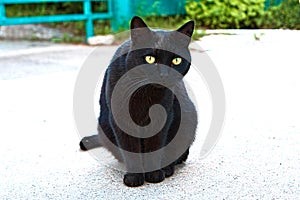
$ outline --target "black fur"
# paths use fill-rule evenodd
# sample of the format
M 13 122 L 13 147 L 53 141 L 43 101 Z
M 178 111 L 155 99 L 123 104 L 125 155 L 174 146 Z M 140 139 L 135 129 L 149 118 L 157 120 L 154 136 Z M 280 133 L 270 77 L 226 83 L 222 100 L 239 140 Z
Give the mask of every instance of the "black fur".
M 181 108 L 178 100 L 171 90 L 158 84 L 147 84 L 137 90 L 130 98 L 129 110 L 132 120 L 137 124 L 141 126 L 145 126 L 151 123 L 148 112 L 150 107 L 155 104 L 159 104 L 163 106 L 168 114 L 166 123 L 163 129 L 155 135 L 149 138 L 142 139 L 128 135 L 118 128 L 112 116 L 110 104 L 111 95 L 117 82 L 128 70 L 145 63 L 145 56 L 152 55 L 157 58 L 157 65 L 152 65 L 148 67 L 155 67 L 160 70 L 159 65 L 162 64 L 174 68 L 184 76 L 189 70 L 191 61 L 188 47 L 194 28 L 194 22 L 190 21 L 182 26 L 177 31 L 186 35 L 187 39 L 179 40 L 173 37 L 174 31 L 154 31 L 149 29 L 140 17 L 134 17 L 131 22 L 131 39 L 125 42 L 119 47 L 106 71 L 101 91 L 100 102 L 100 115 L 98 119 L 99 128 L 98 126 L 99 137 L 92 136 L 84 138 L 80 144 L 81 150 L 88 150 L 101 145 L 110 150 L 117 159 L 125 163 L 126 169 L 130 169 L 132 163 L 130 159 L 114 149 L 111 144 L 105 142 L 105 136 L 115 145 L 124 150 L 137 153 L 145 153 L 155 151 L 168 144 L 175 137 L 181 121 Z M 161 169 L 150 172 L 140 173 L 126 173 L 123 180 L 125 185 L 133 187 L 142 185 L 145 181 L 153 183 L 161 182 L 167 177 L 172 176 L 174 172 L 174 166 L 185 161 L 188 156 L 189 150 L 187 148 L 185 153 L 168 166 L 161 166 Z M 194 137 L 197 124 L 197 113 L 192 103 L 189 98 L 182 80 L 179 84 L 180 94 L 185 98 L 185 103 L 190 105 L 190 121 L 193 131 L 192 136 Z M 164 51 L 167 47 L 175 52 L 179 50 L 182 54 L 187 55 L 179 66 L 173 66 L 172 59 L 178 55 L 170 51 Z M 147 46 L 147 48 L 139 49 L 140 46 Z

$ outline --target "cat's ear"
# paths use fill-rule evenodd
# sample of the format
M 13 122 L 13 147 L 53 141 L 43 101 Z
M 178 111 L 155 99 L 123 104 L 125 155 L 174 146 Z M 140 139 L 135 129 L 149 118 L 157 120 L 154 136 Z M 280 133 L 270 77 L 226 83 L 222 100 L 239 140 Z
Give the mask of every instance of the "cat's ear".
M 194 29 L 194 23 L 195 25 L 194 21 L 190 21 L 188 22 L 183 25 L 178 29 L 176 30 L 179 32 L 188 36 L 189 37 L 191 37 L 193 33 Z
M 139 17 L 136 16 L 132 18 L 130 26 L 131 28 L 131 39 L 134 44 L 138 44 L 138 43 L 142 44 L 146 41 L 149 41 L 151 36 L 151 31 L 143 20 Z
M 134 16 L 131 21 L 131 26 L 130 24 L 131 29 L 142 28 L 146 28 L 148 27 L 144 21 L 139 17 L 138 16 Z

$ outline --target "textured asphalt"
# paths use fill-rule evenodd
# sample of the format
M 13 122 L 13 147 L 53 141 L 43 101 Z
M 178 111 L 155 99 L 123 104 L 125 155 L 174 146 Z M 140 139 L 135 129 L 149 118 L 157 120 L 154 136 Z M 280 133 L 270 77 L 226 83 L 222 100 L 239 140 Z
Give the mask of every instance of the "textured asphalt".
M 114 161 L 105 150 L 100 161 L 95 160 L 89 153 L 80 151 L 78 146 L 79 138 L 74 124 L 72 108 L 74 86 L 77 74 L 84 61 L 95 48 L 86 46 L 28 42 L 18 42 L 0 41 L 0 190 L 0 199 L 207 199 L 300 199 L 300 193 L 300 70 L 299 57 L 300 31 L 266 30 L 238 31 L 230 30 L 238 35 L 213 35 L 202 38 L 198 43 L 209 55 L 218 70 L 224 85 L 226 97 L 226 118 L 221 137 L 211 154 L 204 159 L 199 159 L 201 140 L 207 131 L 212 111 L 209 96 L 204 83 L 191 73 L 187 78 L 192 88 L 196 88 L 201 120 L 198 129 L 196 141 L 192 148 L 190 157 L 184 166 L 179 166 L 173 176 L 158 184 L 147 184 L 137 188 L 128 188 L 122 184 L 123 173 L 108 164 Z M 107 60 L 102 62 L 107 64 L 117 46 L 100 47 Z M 193 49 L 192 56 L 198 56 L 199 52 Z

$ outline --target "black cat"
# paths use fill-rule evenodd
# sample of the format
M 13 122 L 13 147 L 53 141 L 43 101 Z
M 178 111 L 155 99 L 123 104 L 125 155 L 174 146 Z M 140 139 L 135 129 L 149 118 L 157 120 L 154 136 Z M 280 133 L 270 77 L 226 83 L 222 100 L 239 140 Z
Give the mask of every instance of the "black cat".
M 187 159 L 189 152 L 189 148 L 194 139 L 197 125 L 197 115 L 196 110 L 188 95 L 185 87 L 182 78 L 188 71 L 190 67 L 191 57 L 188 48 L 194 28 L 194 21 L 188 22 L 175 31 L 150 30 L 141 18 L 137 17 L 133 17 L 131 21 L 131 39 L 125 42 L 119 47 L 106 71 L 101 91 L 100 102 L 100 115 L 98 119 L 98 135 L 86 137 L 81 140 L 80 144 L 81 150 L 88 150 L 96 147 L 103 146 L 110 150 L 116 158 L 125 164 L 127 172 L 124 176 L 124 184 L 131 187 L 143 185 L 144 181 L 155 183 L 163 181 L 165 177 L 173 176 L 174 170 L 174 166 L 183 162 Z M 149 111 L 151 107 L 156 104 L 162 105 L 168 115 L 164 118 L 156 115 L 157 121 L 164 121 L 165 123 L 162 128 L 154 135 L 147 137 L 136 137 L 125 132 L 119 125 L 114 117 L 113 107 L 122 109 L 127 106 L 131 120 L 137 125 L 141 127 L 145 127 L 154 122 Z M 128 83 L 122 84 L 123 87 L 118 94 L 119 98 L 114 105 L 111 99 L 118 81 L 127 73 L 133 70 L 139 71 L 127 76 Z M 138 84 L 138 88 L 128 97 L 126 97 L 127 89 Z M 158 75 L 159 83 L 155 83 L 151 80 L 156 73 L 148 73 L 147 70 L 154 70 Z M 125 122 L 125 127 L 129 118 L 122 117 L 121 121 Z M 163 151 L 158 151 L 168 145 L 173 146 Z M 160 152 L 151 157 L 148 157 L 151 153 Z M 184 134 L 176 135 L 180 129 Z M 178 73 L 181 77 L 175 77 L 174 74 Z M 172 145 L 171 143 L 176 137 L 176 142 Z M 128 105 L 126 105 L 126 98 L 128 98 Z M 171 70 L 176 71 L 171 75 Z

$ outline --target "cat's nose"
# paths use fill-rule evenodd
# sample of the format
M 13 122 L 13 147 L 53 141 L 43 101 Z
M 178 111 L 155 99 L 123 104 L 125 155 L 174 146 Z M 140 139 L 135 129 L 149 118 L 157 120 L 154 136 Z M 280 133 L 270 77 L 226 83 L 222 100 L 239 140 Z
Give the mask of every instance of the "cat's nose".
M 168 76 L 168 71 L 167 67 L 161 66 L 160 69 L 160 77 L 163 78 L 167 78 Z

